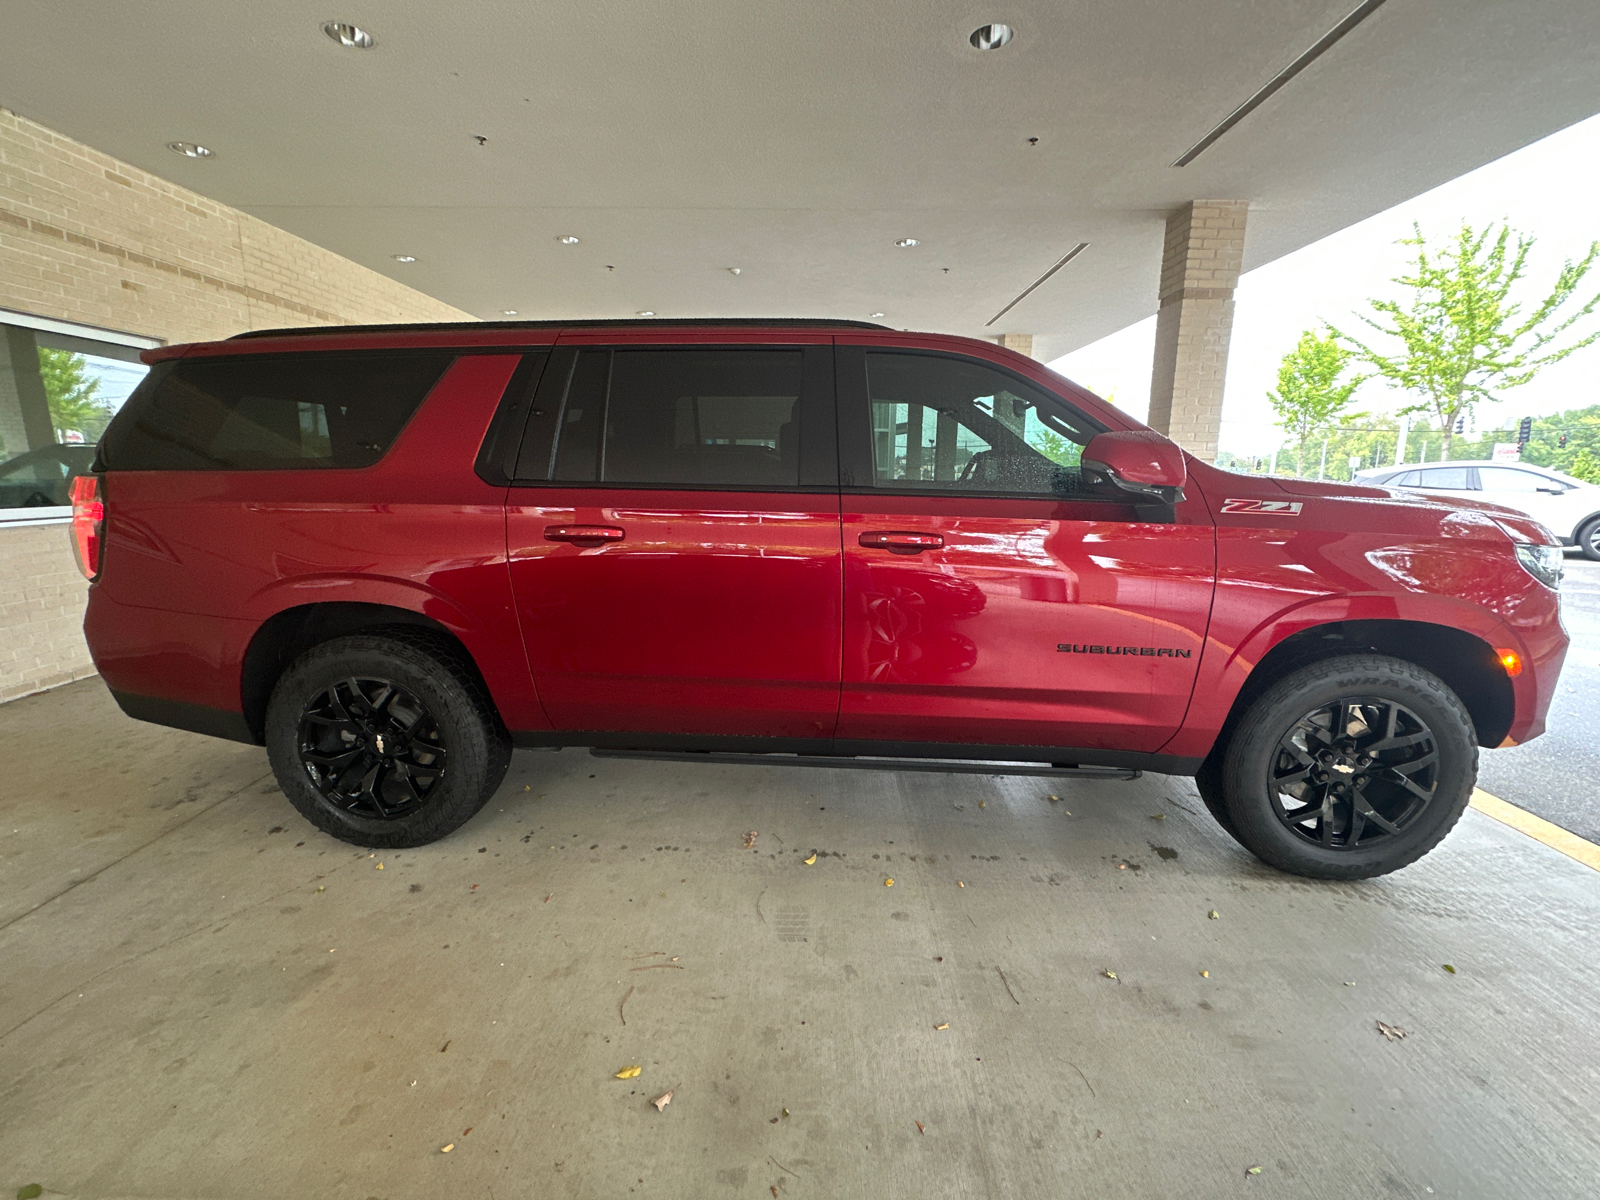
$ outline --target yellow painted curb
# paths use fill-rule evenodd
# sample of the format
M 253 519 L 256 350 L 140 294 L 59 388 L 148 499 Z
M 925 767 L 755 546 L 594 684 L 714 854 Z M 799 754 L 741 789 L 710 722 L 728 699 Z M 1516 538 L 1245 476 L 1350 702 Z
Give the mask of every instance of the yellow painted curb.
M 1470 802 L 1470 807 L 1546 845 L 1595 870 L 1600 872 L 1600 846 L 1482 790 L 1474 788 Z

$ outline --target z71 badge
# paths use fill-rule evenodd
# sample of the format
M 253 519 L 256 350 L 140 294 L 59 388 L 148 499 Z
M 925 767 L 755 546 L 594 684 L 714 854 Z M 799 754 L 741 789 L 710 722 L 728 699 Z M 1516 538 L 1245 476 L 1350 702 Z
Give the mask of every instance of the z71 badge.
M 1268 500 L 1226 499 L 1222 505 L 1221 512 L 1225 514 L 1251 514 L 1293 516 L 1301 515 L 1302 502 Z

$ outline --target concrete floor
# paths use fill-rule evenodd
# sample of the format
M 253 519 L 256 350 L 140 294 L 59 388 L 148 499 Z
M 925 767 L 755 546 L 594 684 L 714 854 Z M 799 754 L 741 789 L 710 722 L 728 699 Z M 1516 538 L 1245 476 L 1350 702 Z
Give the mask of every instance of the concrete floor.
M 33 1181 L 72 1197 L 705 1197 L 1339 1197 L 1594 1197 L 1600 1170 L 1600 875 L 1472 811 L 1436 853 L 1399 875 L 1360 885 L 1315 884 L 1270 872 L 1234 846 L 1205 815 L 1188 782 L 1153 777 L 1131 784 L 666 765 L 594 760 L 579 752 L 518 754 L 504 789 L 465 830 L 435 847 L 375 857 L 313 832 L 278 794 L 259 750 L 129 722 L 95 679 L 0 707 L 0 1195 Z M 1410 1031 L 1392 1044 L 1375 1029 L 1379 1019 Z M 664 1112 L 645 1102 L 674 1087 Z

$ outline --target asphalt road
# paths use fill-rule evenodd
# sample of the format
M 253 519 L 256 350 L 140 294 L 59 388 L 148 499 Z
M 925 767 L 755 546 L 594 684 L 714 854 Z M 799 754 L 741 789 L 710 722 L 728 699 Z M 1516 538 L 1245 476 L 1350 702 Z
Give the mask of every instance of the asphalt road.
M 1519 748 L 1482 752 L 1478 785 L 1490 793 L 1530 811 L 1589 840 L 1600 843 L 1600 564 L 1569 550 L 1561 587 L 1563 620 L 1572 642 L 1549 712 L 1547 734 Z

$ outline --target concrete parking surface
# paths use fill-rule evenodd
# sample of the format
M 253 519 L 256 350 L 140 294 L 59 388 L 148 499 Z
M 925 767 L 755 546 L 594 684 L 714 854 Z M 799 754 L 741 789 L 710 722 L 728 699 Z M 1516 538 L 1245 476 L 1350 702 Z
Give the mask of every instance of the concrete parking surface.
M 1151 776 L 1132 784 L 671 765 L 523 752 L 499 794 L 469 827 L 437 846 L 375 856 L 313 832 L 276 791 L 261 751 L 127 721 L 92 679 L 0 708 L 5 765 L 0 831 L 0 1192 L 32 1182 L 69 1197 L 767 1197 L 1589 1197 L 1600 1174 L 1600 1060 L 1596 1056 L 1600 874 L 1472 811 L 1439 850 L 1409 870 L 1366 884 L 1322 885 L 1272 872 L 1236 848 L 1206 816 L 1188 782 Z

